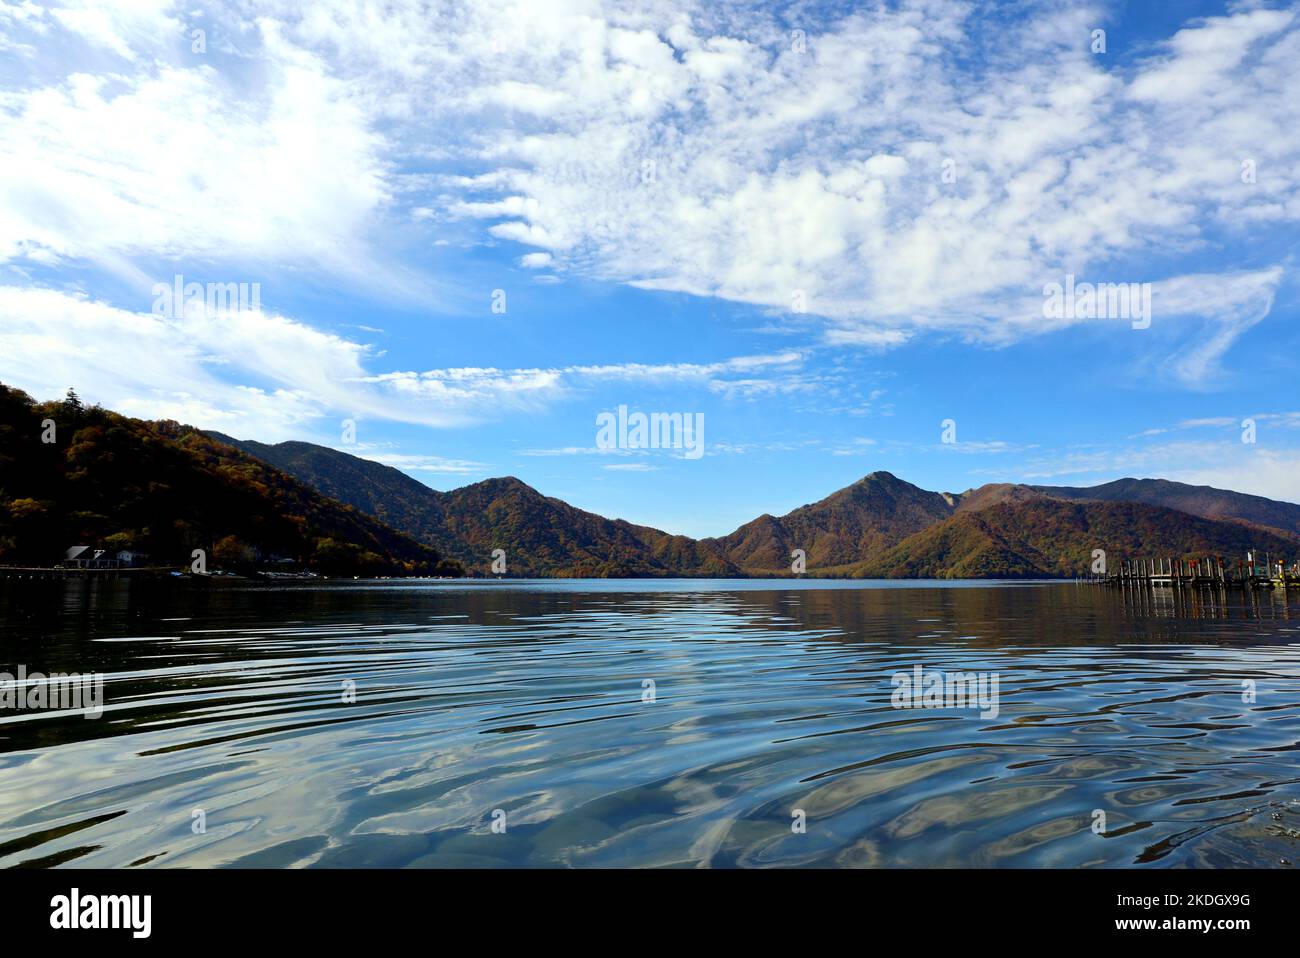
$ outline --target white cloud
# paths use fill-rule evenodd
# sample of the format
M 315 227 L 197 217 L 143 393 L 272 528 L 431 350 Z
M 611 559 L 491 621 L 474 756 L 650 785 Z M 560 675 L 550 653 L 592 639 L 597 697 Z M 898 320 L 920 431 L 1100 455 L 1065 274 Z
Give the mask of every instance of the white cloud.
M 1203 461 L 1216 463 L 1210 466 L 1204 464 L 1171 470 L 1167 478 L 1184 482 L 1264 496 L 1268 498 L 1300 503 L 1300 452 L 1293 450 L 1275 450 L 1252 448 L 1248 451 L 1230 450 L 1230 455 L 1221 454 Z
M 427 472 L 441 474 L 477 474 L 483 472 L 483 464 L 474 461 L 451 459 L 429 455 L 389 453 L 360 453 L 346 448 L 341 451 L 359 455 L 363 458 L 396 468 L 404 472 Z
M 48 13 L 64 27 L 92 44 L 109 50 L 124 59 L 134 61 L 144 52 L 158 49 L 165 45 L 169 36 L 179 36 L 183 30 L 182 22 L 168 13 L 176 4 L 175 0 L 61 0 L 49 9 Z
M 520 455 L 535 457 L 564 457 L 594 455 L 612 455 L 616 456 L 649 455 L 646 450 L 631 450 L 612 447 L 576 447 L 566 447 L 526 449 L 520 451 Z
M 1032 444 L 1016 444 L 1001 440 L 975 441 L 962 441 L 946 444 L 940 444 L 934 447 L 942 451 L 966 454 L 998 454 L 1025 451 L 1036 447 Z
M 317 263 L 331 269 L 356 271 L 367 254 L 359 240 L 390 196 L 382 155 L 384 143 L 348 84 L 332 76 L 320 59 L 282 43 L 272 25 L 262 25 L 259 85 L 235 81 L 198 56 L 183 66 L 159 58 L 126 73 L 72 73 L 58 83 L 13 89 L 0 95 L 0 164 L 7 172 L 0 184 L 0 260 L 85 261 L 142 279 L 126 262 L 146 258 L 214 257 L 252 263 L 264 260 Z M 156 42 L 161 26 L 149 10 L 133 18 L 98 2 L 56 13 L 66 24 L 115 48 L 134 50 L 141 34 Z
M 1300 40 L 1295 10 L 1237 7 L 1230 15 L 1191 22 L 1136 65 L 1088 51 L 1089 31 L 1101 15 L 1091 4 L 1030 3 L 1015 11 L 942 0 L 908 0 L 848 12 L 803 8 L 806 50 L 794 49 L 785 12 L 756 5 L 618 0 L 483 0 L 469 5 L 393 0 L 322 0 L 307 7 L 284 0 L 214 6 L 203 12 L 212 54 L 189 54 L 190 11 L 162 0 L 78 0 L 51 8 L 5 4 L 0 34 L 31 72 L 0 93 L 0 263 L 91 263 L 139 280 L 142 260 L 304 264 L 365 278 L 392 245 L 384 226 L 431 230 L 456 219 L 486 240 L 529 247 L 511 254 L 523 266 L 794 311 L 796 294 L 825 325 L 829 345 L 888 349 L 935 330 L 1002 344 L 1043 332 L 1040 286 L 1069 271 L 1093 281 L 1159 281 L 1190 315 L 1211 321 L 1203 341 L 1174 353 L 1167 372 L 1185 383 L 1214 381 L 1234 340 L 1268 313 L 1281 271 L 1232 261 L 1222 250 L 1260 228 L 1300 221 Z M 1225 262 L 1220 276 L 1202 276 L 1195 292 L 1177 265 L 1146 276 L 1149 264 L 1209 251 Z M 496 384 L 518 399 L 557 388 L 546 376 Z M 82 67 L 61 53 L 71 36 L 98 51 Z M 1231 287 L 1227 320 L 1196 292 Z M 419 378 L 388 382 L 392 390 L 438 391 Z M 1259 171 L 1255 182 L 1242 182 L 1243 161 Z M 1186 323 L 1186 342 L 1206 331 Z M 434 161 L 441 173 L 411 172 Z
M 775 354 L 742 356 L 710 363 L 684 363 L 658 364 L 632 363 L 570 366 L 549 368 L 502 369 L 491 367 L 469 367 L 384 373 L 365 378 L 367 382 L 379 384 L 394 395 L 432 401 L 445 408 L 473 408 L 480 418 L 494 418 L 509 409 L 534 410 L 570 395 L 586 386 L 619 382 L 647 386 L 695 384 L 715 392 L 782 391 L 801 381 L 793 373 L 803 361 L 803 354 L 794 350 Z M 752 373 L 771 370 L 772 376 L 753 379 Z
M 1002 343 L 1044 330 L 1037 292 L 1045 277 L 1073 271 L 1097 281 L 1161 281 L 1162 275 L 1131 274 L 1156 255 L 1216 243 L 1218 231 L 1239 232 L 1248 221 L 1300 219 L 1300 74 L 1288 67 L 1300 53 L 1300 37 L 1292 12 L 1253 10 L 1194 23 L 1127 74 L 1088 50 L 1089 7 L 1056 13 L 1046 4 L 1012 20 L 953 4 L 903 3 L 817 23 L 805 55 L 793 53 L 785 27 L 758 9 L 732 20 L 694 11 L 638 16 L 612 5 L 559 6 L 547 12 L 553 23 L 522 48 L 493 63 L 494 89 L 524 79 L 549 91 L 548 97 L 522 96 L 514 105 L 534 120 L 476 131 L 489 170 L 474 185 L 497 196 L 452 201 L 449 214 L 482 218 L 493 235 L 543 249 L 555 266 L 649 288 L 723 297 L 789 311 L 798 292 L 810 311 L 831 318 L 830 343 L 885 348 L 901 344 L 917 329 L 948 329 Z M 1172 364 L 1170 373 L 1189 383 L 1214 376 L 1227 346 L 1260 315 L 1250 309 Z M 963 32 L 994 41 L 1003 53 L 961 72 L 951 68 L 948 43 Z M 1268 173 L 1247 186 L 1238 174 L 1247 157 Z M 1191 314 L 1215 317 L 1209 305 L 1188 304 Z M 481 63 L 471 50 L 461 50 L 473 73 Z M 704 67 L 709 50 L 722 59 Z
M 1158 284 L 1152 294 L 1152 324 L 1170 317 L 1191 316 L 1204 318 L 1205 322 L 1198 325 L 1189 345 L 1175 351 L 1168 361 L 1169 370 L 1179 379 L 1190 384 L 1204 383 L 1219 375 L 1223 356 L 1241 334 L 1264 319 L 1272 308 L 1276 289 L 1282 277 L 1281 267 L 1268 270 L 1230 274 L 1207 274 L 1179 277 Z
M 1128 94 L 1135 99 L 1156 101 L 1166 104 L 1185 104 L 1216 96 L 1230 96 L 1234 85 L 1234 74 L 1242 69 L 1243 61 L 1253 45 L 1263 39 L 1271 37 L 1291 25 L 1295 13 L 1283 10 L 1242 10 L 1236 16 L 1212 18 L 1200 25 L 1178 31 L 1169 42 L 1167 55 L 1156 60 L 1133 81 Z
M 591 385 L 622 382 L 642 385 L 694 383 L 703 389 L 723 388 L 734 374 L 744 374 L 743 385 L 768 381 L 751 377 L 770 369 L 777 384 L 802 362 L 800 352 L 745 356 L 704 364 L 631 364 L 519 369 L 467 367 L 423 371 L 370 371 L 380 358 L 369 347 L 287 317 L 255 309 L 211 310 L 193 307 L 177 317 L 125 310 L 84 296 L 46 289 L 0 287 L 0 380 L 47 399 L 74 385 L 87 399 L 141 418 L 169 418 L 270 441 L 294 436 L 294 428 L 332 416 L 370 417 L 436 427 L 451 427 L 498 419 L 517 411 L 538 411 Z M 437 471 L 428 459 L 409 468 Z
M 863 327 L 853 328 L 831 328 L 826 333 L 826 341 L 833 344 L 847 344 L 879 348 L 886 348 L 901 345 L 910 338 L 910 334 L 904 330 L 890 329 L 875 329 Z
M 837 456 L 860 456 L 875 452 L 875 448 L 878 444 L 874 438 L 859 437 L 840 444 L 830 449 L 831 454 Z
M 42 399 L 53 398 L 74 385 L 88 401 L 97 402 L 129 415 L 151 418 L 169 418 L 230 432 L 239 431 L 272 439 L 291 438 L 294 426 L 325 413 L 328 405 L 296 379 L 317 376 L 314 365 L 337 370 L 355 365 L 358 356 L 340 341 L 304 330 L 295 344 L 296 352 L 281 357 L 284 375 L 259 387 L 233 383 L 219 376 L 223 356 L 211 353 L 202 341 L 230 341 L 218 332 L 205 335 L 192 320 L 171 321 L 118 309 L 106 304 L 53 291 L 0 287 L 0 378 Z M 276 339 L 285 342 L 284 330 Z
M 1206 485 L 1285 501 L 1300 502 L 1300 450 L 1245 443 L 1235 438 L 1224 441 L 1179 441 L 1110 449 L 1073 449 L 1025 464 L 1015 481 L 1057 484 L 1075 483 L 1091 485 L 1123 477 L 1161 478 L 1197 485 Z
M 688 363 L 654 364 L 635 363 L 569 366 L 564 371 L 572 375 L 594 380 L 611 380 L 654 383 L 690 382 L 716 382 L 721 377 L 734 374 L 749 374 L 771 369 L 780 371 L 795 368 L 802 363 L 804 356 L 801 351 L 787 350 L 778 353 L 743 356 L 711 363 Z
M 423 397 L 445 401 L 417 401 L 386 378 L 370 376 L 365 365 L 372 360 L 367 347 L 285 317 L 254 310 L 212 312 L 192 310 L 177 318 L 128 311 L 100 302 L 55 291 L 0 287 L 0 379 L 43 397 L 52 397 L 74 384 L 87 398 L 133 416 L 174 419 L 271 441 L 295 436 L 295 429 L 328 415 L 367 416 L 438 427 L 461 424 L 489 415 L 509 399 L 510 381 L 480 382 L 477 390 Z
M 1300 450 L 1240 442 L 1239 435 L 1227 439 L 1181 440 L 1139 444 L 1121 447 L 1079 446 L 1056 450 L 1024 460 L 1013 475 L 1000 473 L 999 478 L 1042 484 L 1071 484 L 1092 485 L 1123 477 L 1162 478 L 1188 483 L 1209 485 L 1291 501 L 1300 501 Z

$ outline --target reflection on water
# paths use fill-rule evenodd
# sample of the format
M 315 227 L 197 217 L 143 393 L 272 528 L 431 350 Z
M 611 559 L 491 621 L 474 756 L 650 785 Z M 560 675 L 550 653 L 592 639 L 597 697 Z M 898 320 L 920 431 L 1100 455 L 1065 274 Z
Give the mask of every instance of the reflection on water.
M 0 866 L 868 866 L 1279 866 L 1295 860 L 1300 823 L 1295 755 L 1300 742 L 1300 594 L 1132 592 L 1078 585 L 750 582 L 355 583 L 192 590 L 169 583 L 0 583 L 0 669 L 104 673 L 106 710 L 98 721 L 67 713 L 0 711 Z M 1000 714 L 989 720 L 968 709 L 891 707 L 894 673 L 922 669 L 998 674 Z M 506 832 L 492 832 L 493 810 L 505 812 Z M 795 809 L 806 815 L 806 833 L 791 829 Z

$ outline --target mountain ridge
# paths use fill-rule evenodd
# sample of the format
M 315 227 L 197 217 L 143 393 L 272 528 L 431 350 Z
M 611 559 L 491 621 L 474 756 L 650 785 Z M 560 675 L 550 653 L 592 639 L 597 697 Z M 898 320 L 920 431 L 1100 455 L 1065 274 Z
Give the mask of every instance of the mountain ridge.
M 1255 495 L 1201 485 L 1190 485 L 1163 479 L 1124 478 L 1092 487 L 1038 486 L 1028 487 L 1058 498 L 1109 501 L 1142 502 L 1175 508 L 1204 518 L 1236 521 L 1292 533 L 1300 533 L 1300 505 Z
M 853 578 L 1067 578 L 1089 570 L 1097 548 L 1113 558 L 1162 558 L 1242 555 L 1253 549 L 1281 558 L 1300 554 L 1300 537 L 1253 528 L 1243 523 L 1208 519 L 1166 507 L 1142 503 L 1093 500 L 1070 501 L 1047 496 L 1015 502 L 999 502 L 978 510 L 961 512 L 906 539 L 887 552 L 850 569 Z
M 490 478 L 445 492 L 435 490 L 392 467 L 325 447 L 299 441 L 269 445 L 213 433 L 215 437 L 281 469 L 346 504 L 368 511 L 462 564 L 472 574 L 491 574 L 492 549 L 505 549 L 506 575 L 669 577 L 677 575 L 741 575 L 740 570 L 698 541 L 619 519 L 608 519 L 543 494 L 515 477 Z M 354 477 L 363 472 L 371 484 L 358 484 Z
M 592 513 L 545 495 L 515 477 L 491 478 L 441 493 L 391 467 L 312 443 L 263 444 L 221 437 L 348 504 L 368 511 L 462 563 L 472 576 L 490 574 L 491 549 L 506 550 L 507 574 L 531 576 L 791 576 L 795 549 L 804 551 L 807 574 L 817 576 L 952 576 L 958 571 L 978 577 L 1068 576 L 1087 572 L 1094 548 L 1106 548 L 1118 557 L 1188 551 L 1218 554 L 1255 547 L 1300 553 L 1300 506 L 1241 493 L 1160 480 L 1120 480 L 1095 487 L 1036 486 L 1019 483 L 993 483 L 956 493 L 926 491 L 884 470 L 874 471 L 826 496 L 780 516 L 764 513 L 724 536 L 696 539 Z M 1128 529 L 1144 529 L 1145 539 L 1136 539 Z M 401 495 L 379 494 L 396 486 Z

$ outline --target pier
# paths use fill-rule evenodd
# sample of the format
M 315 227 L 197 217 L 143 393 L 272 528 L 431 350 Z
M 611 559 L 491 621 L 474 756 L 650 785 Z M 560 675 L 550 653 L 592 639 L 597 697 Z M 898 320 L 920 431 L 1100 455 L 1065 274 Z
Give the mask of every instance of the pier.
M 1218 588 L 1271 588 L 1300 587 L 1300 562 L 1294 561 L 1290 563 L 1266 555 L 1262 556 L 1252 552 L 1234 561 L 1218 556 L 1191 558 L 1164 557 L 1121 561 L 1116 572 L 1091 576 L 1089 580 L 1116 587 L 1179 587 L 1212 586 Z

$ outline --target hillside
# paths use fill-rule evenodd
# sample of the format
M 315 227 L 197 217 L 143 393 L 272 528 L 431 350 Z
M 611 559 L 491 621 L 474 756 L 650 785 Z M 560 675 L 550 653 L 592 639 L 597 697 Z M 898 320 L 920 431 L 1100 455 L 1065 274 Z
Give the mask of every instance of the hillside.
M 395 469 L 325 447 L 293 442 L 271 446 L 220 437 L 333 497 L 377 517 L 462 563 L 471 575 L 489 575 L 492 549 L 506 549 L 508 574 L 526 576 L 789 576 L 793 549 L 805 550 L 808 575 L 956 577 L 1072 576 L 1088 569 L 1093 548 L 1105 548 L 1115 559 L 1202 553 L 1238 556 L 1253 547 L 1283 555 L 1300 553 L 1296 537 L 1283 530 L 1293 514 L 1300 523 L 1300 506 L 1224 491 L 1154 480 L 1123 480 L 1088 489 L 996 483 L 954 494 L 925 491 L 887 472 L 875 472 L 822 499 L 781 516 L 763 515 L 723 537 L 698 540 L 596 515 L 541 493 L 516 478 L 490 479 L 447 492 L 435 491 Z
M 724 562 L 707 563 L 689 539 L 681 542 L 666 533 L 577 509 L 561 500 L 545 496 L 514 477 L 491 479 L 437 495 L 441 497 L 443 530 L 462 544 L 462 553 L 477 557 L 477 563 L 486 570 L 492 548 L 505 548 L 511 575 L 544 575 L 562 577 L 630 577 L 735 574 Z
M 145 422 L 97 408 L 83 408 L 74 396 L 62 402 L 37 403 L 23 392 L 0 386 L 0 563 L 47 565 L 60 561 L 69 545 L 90 545 L 110 550 L 131 549 L 149 554 L 151 564 L 189 567 L 192 549 L 206 550 L 211 567 L 246 568 L 277 558 L 329 574 L 450 574 L 459 572 L 436 552 L 359 511 L 332 500 L 286 474 L 186 426 L 171 422 Z M 53 435 L 42 423 L 54 422 Z
M 587 512 L 541 493 L 514 477 L 490 479 L 447 492 L 436 491 L 391 467 L 332 449 L 298 441 L 270 445 L 209 433 L 290 474 L 330 496 L 374 516 L 461 563 L 471 575 L 489 575 L 493 549 L 505 549 L 507 574 L 514 576 L 593 577 L 644 577 L 685 575 L 733 576 L 741 572 L 717 551 L 691 539 Z
M 927 492 L 884 471 L 875 472 L 817 502 L 799 508 L 781 517 L 762 515 L 724 538 L 703 541 L 715 545 L 733 564 L 753 574 L 789 574 L 793 549 L 804 549 L 809 569 L 837 568 L 875 557 L 909 536 L 951 515 L 953 509 L 941 493 Z
M 333 449 L 297 442 L 268 445 L 213 434 L 333 497 L 377 517 L 461 562 L 473 574 L 486 574 L 493 548 L 506 548 L 508 573 L 529 576 L 698 576 L 789 575 L 793 549 L 806 551 L 808 568 L 845 567 L 878 554 L 912 534 L 952 514 L 952 508 L 941 494 L 923 490 L 886 472 L 876 472 L 818 502 L 803 506 L 782 517 L 762 516 L 724 537 L 699 540 L 589 513 L 539 492 L 516 478 L 491 479 L 447 492 L 435 491 L 392 468 Z
M 332 498 L 374 517 L 469 567 L 481 557 L 465 549 L 463 543 L 447 533 L 444 526 L 443 495 L 393 467 L 315 444 L 298 441 L 289 441 L 271 445 L 249 440 L 239 440 L 217 432 L 207 432 L 209 437 L 234 447 L 280 470 Z
M 1237 522 L 1209 520 L 1167 508 L 1138 503 L 1063 500 L 1041 497 L 1026 500 L 1001 502 L 976 511 L 962 512 L 909 538 L 878 557 L 853 567 L 852 576 L 872 578 L 1002 578 L 1070 576 L 1088 574 L 1094 549 L 1104 549 L 1112 562 L 1135 557 L 1241 556 L 1251 548 L 1282 557 L 1300 553 L 1300 538 L 1252 529 Z
M 1292 534 L 1300 532 L 1300 505 L 1207 486 L 1197 486 L 1161 479 L 1140 479 L 1127 478 L 1092 487 L 1044 486 L 1029 487 L 1042 493 L 1062 499 L 1144 503 L 1166 507 L 1209 519 L 1239 521 Z
M 972 512 L 1003 503 L 1013 503 L 1042 498 L 1046 493 L 1029 486 L 1011 483 L 990 483 L 958 495 L 948 495 L 948 499 L 954 507 L 954 512 Z

